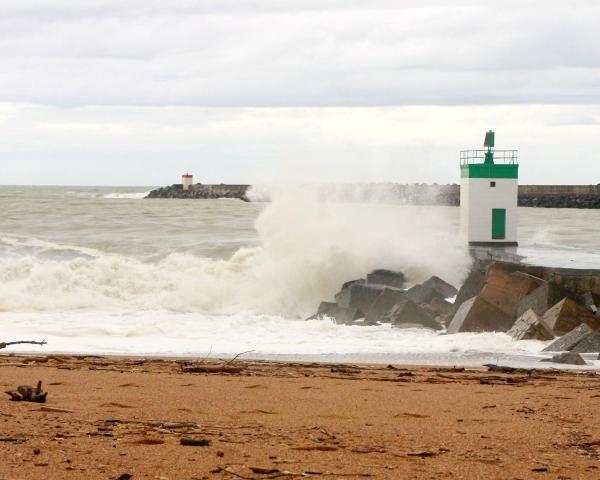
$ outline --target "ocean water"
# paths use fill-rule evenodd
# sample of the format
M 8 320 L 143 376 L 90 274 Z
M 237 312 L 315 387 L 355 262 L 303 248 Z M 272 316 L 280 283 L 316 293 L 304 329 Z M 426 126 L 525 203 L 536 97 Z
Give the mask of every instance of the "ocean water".
M 246 203 L 235 200 L 199 200 L 142 199 L 151 187 L 0 187 L 0 341 L 45 338 L 49 343 L 42 351 L 130 354 L 225 356 L 252 349 L 252 357 L 364 362 L 393 362 L 419 364 L 479 364 L 486 361 L 535 365 L 545 344 L 537 341 L 515 342 L 502 333 L 444 335 L 424 330 L 334 325 L 330 320 L 303 321 L 315 311 L 320 301 L 332 298 L 343 282 L 363 276 L 374 268 L 401 269 L 414 284 L 436 274 L 458 285 L 469 271 L 470 258 L 458 237 L 458 209 L 453 207 L 417 207 L 396 203 L 380 191 L 358 190 L 355 197 L 333 191 L 328 196 L 305 187 L 269 188 L 270 203 Z M 600 210 L 519 209 L 521 250 L 551 261 L 576 261 L 600 268 Z M 37 347 L 24 347 L 19 350 L 38 351 Z

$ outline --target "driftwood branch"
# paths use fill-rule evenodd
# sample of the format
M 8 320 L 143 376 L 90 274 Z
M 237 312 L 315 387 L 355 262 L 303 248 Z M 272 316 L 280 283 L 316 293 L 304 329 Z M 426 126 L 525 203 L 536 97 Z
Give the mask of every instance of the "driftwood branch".
M 232 365 L 240 356 L 249 353 L 253 352 L 254 350 L 242 352 L 236 355 L 230 360 L 223 363 L 219 365 L 205 365 L 203 361 L 196 365 L 188 366 L 182 365 L 181 367 L 183 372 L 190 373 L 228 373 L 235 374 L 239 373 L 244 369 L 241 367 Z
M 47 343 L 44 338 L 41 342 L 37 341 L 24 341 L 4 342 L 0 342 L 0 349 L 3 349 L 9 346 L 21 344 L 30 344 L 43 346 L 47 344 Z
M 230 360 L 223 365 L 224 367 L 229 365 L 233 363 L 239 357 L 242 355 L 243 355 L 254 352 L 254 350 L 250 350 L 248 351 L 242 352 L 237 354 Z

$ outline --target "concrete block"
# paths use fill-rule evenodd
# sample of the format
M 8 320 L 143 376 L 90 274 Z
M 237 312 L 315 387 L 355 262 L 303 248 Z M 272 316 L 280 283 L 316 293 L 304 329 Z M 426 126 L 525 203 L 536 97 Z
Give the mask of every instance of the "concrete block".
M 442 326 L 428 313 L 422 308 L 410 300 L 406 300 L 397 304 L 386 314 L 385 321 L 391 322 L 394 327 L 409 328 L 417 327 L 437 330 L 441 330 Z
M 509 335 L 516 340 L 527 340 L 532 339 L 544 341 L 551 340 L 555 338 L 552 332 L 542 321 L 541 317 L 531 309 L 529 309 L 521 315 L 507 333 Z
M 376 299 L 366 313 L 366 324 L 373 325 L 377 324 L 379 322 L 383 322 L 386 314 L 397 304 L 407 299 L 405 292 L 401 290 L 386 288 Z
M 512 272 L 505 269 L 503 264 L 491 264 L 486 275 L 486 283 L 479 296 L 505 313 L 515 320 L 519 302 L 527 295 L 544 283 L 543 279 L 524 273 L 518 271 Z
M 598 313 L 598 301 L 595 297 L 591 292 L 586 292 L 583 296 L 582 298 L 584 303 L 586 307 L 587 308 L 594 313 Z
M 485 275 L 477 270 L 472 270 L 458 291 L 454 304 L 454 310 L 457 310 L 465 301 L 478 295 L 481 291 L 485 284 Z
M 507 314 L 502 310 L 490 303 L 480 296 L 476 296 L 463 303 L 458 309 L 448 327 L 448 333 L 471 332 L 489 332 L 494 331 L 501 332 L 505 332 L 513 326 L 514 320 L 512 316 Z
M 446 282 L 440 278 L 436 276 L 432 276 L 426 281 L 422 285 L 432 288 L 441 294 L 444 298 L 448 298 L 453 297 L 457 295 L 458 291 L 454 286 Z
M 378 269 L 368 274 L 366 279 L 366 283 L 373 284 L 378 284 L 401 289 L 404 288 L 406 279 L 403 273 L 401 272 L 394 271 L 382 269 Z
M 331 318 L 337 324 L 353 324 L 354 321 L 364 317 L 364 314 L 356 308 L 349 308 L 343 307 L 331 302 L 321 302 L 318 309 L 317 316 L 315 317 L 321 317 L 325 316 Z
M 542 284 L 530 293 L 522 298 L 517 308 L 517 318 L 531 308 L 537 315 L 542 315 L 549 309 L 564 298 L 570 298 L 577 301 L 577 295 L 555 284 L 548 282 L 543 282 Z
M 548 362 L 564 364 L 575 365 L 586 365 L 585 360 L 577 353 L 567 352 L 563 352 L 563 353 L 555 355 L 550 359 L 543 359 L 542 362 Z
M 584 338 L 593 331 L 587 324 L 583 323 L 568 333 L 562 336 L 543 349 L 544 352 L 551 352 L 570 351 Z
M 368 312 L 372 304 L 377 298 L 386 288 L 384 285 L 373 285 L 357 282 L 343 289 L 337 294 L 335 296 L 336 303 L 340 306 L 346 308 L 356 308 L 363 312 Z
M 575 346 L 570 349 L 571 352 L 580 353 L 595 353 L 600 352 L 600 329 L 589 333 L 582 338 Z
M 543 317 L 543 321 L 553 332 L 557 336 L 565 334 L 569 332 L 584 322 L 593 330 L 600 328 L 600 320 L 594 316 L 594 314 L 583 306 L 569 298 L 565 298 L 544 313 Z
M 407 298 L 417 304 L 428 303 L 434 300 L 438 300 L 443 301 L 446 297 L 438 291 L 430 286 L 423 284 L 419 284 L 410 288 L 406 293 Z

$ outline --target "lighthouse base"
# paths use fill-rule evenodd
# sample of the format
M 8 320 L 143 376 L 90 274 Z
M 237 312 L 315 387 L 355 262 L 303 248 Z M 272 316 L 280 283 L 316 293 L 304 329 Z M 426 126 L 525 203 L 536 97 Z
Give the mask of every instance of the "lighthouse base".
M 498 242 L 488 242 L 472 241 L 474 242 L 469 242 L 469 246 L 493 247 L 516 247 L 518 246 L 518 242 L 514 241 Z

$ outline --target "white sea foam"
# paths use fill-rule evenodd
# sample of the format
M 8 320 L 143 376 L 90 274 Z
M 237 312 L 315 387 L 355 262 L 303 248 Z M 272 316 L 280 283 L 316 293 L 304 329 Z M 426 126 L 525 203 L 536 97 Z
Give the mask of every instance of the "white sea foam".
M 145 262 L 134 257 L 104 254 L 98 251 L 86 251 L 84 256 L 58 258 L 33 254 L 0 258 L 0 305 L 10 310 L 21 311 L 33 310 L 42 311 L 82 309 L 105 310 L 160 308 L 176 311 L 216 314 L 233 314 L 240 311 L 299 318 L 312 314 L 321 300 L 331 298 L 344 281 L 363 276 L 374 268 L 402 269 L 411 281 L 417 282 L 435 274 L 458 284 L 467 271 L 470 261 L 466 251 L 453 236 L 441 212 L 422 215 L 422 210 L 404 206 L 372 203 L 342 203 L 320 198 L 317 192 L 299 188 L 293 191 L 289 188 L 272 190 L 272 200 L 256 220 L 260 246 L 240 249 L 228 260 L 218 260 L 182 253 L 173 253 L 156 262 Z M 25 238 L 24 243 L 48 253 L 51 243 Z M 57 244 L 55 250 L 77 252 L 73 248 Z
M 296 321 L 277 316 L 261 315 L 244 312 L 222 316 L 169 312 L 162 310 L 104 313 L 99 312 L 25 313 L 11 314 L 3 333 L 3 338 L 45 338 L 49 344 L 46 348 L 53 351 L 139 354 L 202 355 L 211 350 L 216 354 L 231 354 L 252 349 L 255 356 L 283 355 L 290 356 L 327 355 L 334 359 L 348 356 L 365 361 L 388 361 L 399 356 L 416 362 L 461 363 L 460 356 L 474 361 L 506 355 L 527 356 L 536 355 L 546 344 L 535 341 L 516 342 L 506 335 L 500 333 L 441 335 L 429 330 L 393 328 L 389 326 L 353 327 L 336 325 L 329 320 Z M 0 314 L 0 321 L 8 320 L 8 313 Z
M 151 192 L 149 191 L 145 192 L 138 192 L 122 193 L 118 192 L 105 194 L 102 195 L 102 198 L 109 199 L 143 199 Z

